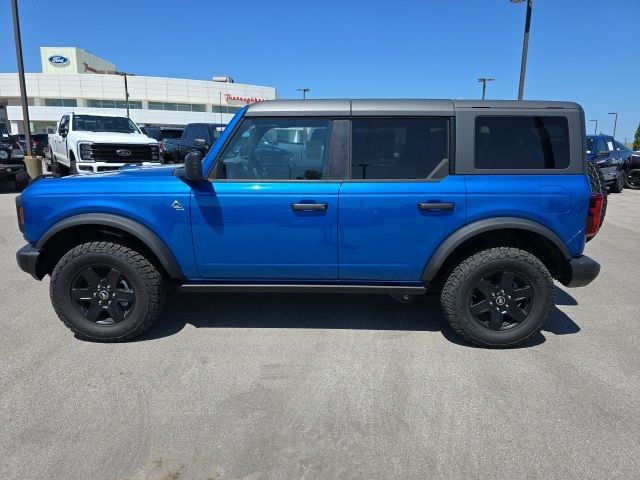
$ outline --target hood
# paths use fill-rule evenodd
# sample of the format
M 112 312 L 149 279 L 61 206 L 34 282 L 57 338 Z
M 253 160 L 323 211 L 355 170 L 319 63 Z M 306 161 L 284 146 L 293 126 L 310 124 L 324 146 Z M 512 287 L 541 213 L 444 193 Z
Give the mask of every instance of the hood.
M 74 136 L 76 140 L 83 140 L 92 141 L 98 143 L 112 143 L 135 144 L 142 144 L 157 143 L 157 141 L 141 133 L 130 133 L 108 132 L 74 131 Z
M 46 176 L 40 177 L 32 182 L 22 194 L 26 197 L 33 195 L 63 195 L 86 194 L 96 195 L 101 194 L 110 194 L 158 191 L 169 191 L 173 188 L 169 185 L 184 184 L 179 178 L 173 175 L 175 170 L 181 165 L 167 165 L 163 166 L 136 166 L 124 167 L 120 170 L 93 174 L 83 174 L 64 177 L 54 177 Z

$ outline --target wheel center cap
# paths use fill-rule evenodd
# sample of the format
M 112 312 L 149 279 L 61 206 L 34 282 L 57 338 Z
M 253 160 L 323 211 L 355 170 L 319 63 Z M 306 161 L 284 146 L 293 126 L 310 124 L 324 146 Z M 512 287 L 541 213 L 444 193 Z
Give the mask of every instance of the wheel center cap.
M 495 301 L 497 305 L 501 305 L 500 306 L 505 304 L 505 297 L 503 296 L 498 296 Z
M 99 298 L 103 300 L 104 300 L 108 299 L 109 295 L 109 293 L 105 290 L 100 290 L 98 294 Z

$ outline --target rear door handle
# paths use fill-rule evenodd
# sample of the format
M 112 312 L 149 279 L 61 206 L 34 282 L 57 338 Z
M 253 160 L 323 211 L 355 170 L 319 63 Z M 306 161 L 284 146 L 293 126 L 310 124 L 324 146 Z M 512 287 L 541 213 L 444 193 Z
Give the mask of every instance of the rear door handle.
M 450 211 L 454 209 L 454 202 L 419 202 L 417 205 L 418 210 L 423 211 L 446 211 L 444 210 Z
M 328 207 L 327 203 L 292 203 L 291 206 L 292 210 L 297 211 L 326 211 Z

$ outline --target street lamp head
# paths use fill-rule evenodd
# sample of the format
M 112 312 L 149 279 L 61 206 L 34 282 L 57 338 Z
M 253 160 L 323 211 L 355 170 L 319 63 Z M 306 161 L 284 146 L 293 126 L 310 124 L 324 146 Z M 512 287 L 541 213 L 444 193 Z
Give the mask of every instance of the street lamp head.
M 511 4 L 512 3 L 516 4 L 523 3 L 528 0 L 509 0 Z
M 617 112 L 610 112 L 608 114 L 612 115 L 616 115 L 619 113 Z
M 480 77 L 478 80 L 478 82 L 486 82 L 495 81 L 495 78 L 490 78 Z

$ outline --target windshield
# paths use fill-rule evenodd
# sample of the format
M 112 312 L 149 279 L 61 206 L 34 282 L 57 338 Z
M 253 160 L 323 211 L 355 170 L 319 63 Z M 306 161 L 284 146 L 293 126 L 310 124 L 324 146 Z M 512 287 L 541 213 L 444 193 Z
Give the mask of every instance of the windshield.
M 95 115 L 74 115 L 73 120 L 73 131 L 80 131 L 105 132 L 132 133 L 139 133 L 139 130 L 133 122 L 129 118 L 123 117 L 97 116 Z
M 591 154 L 590 153 L 594 150 L 595 139 L 593 138 L 587 138 L 587 153 Z

